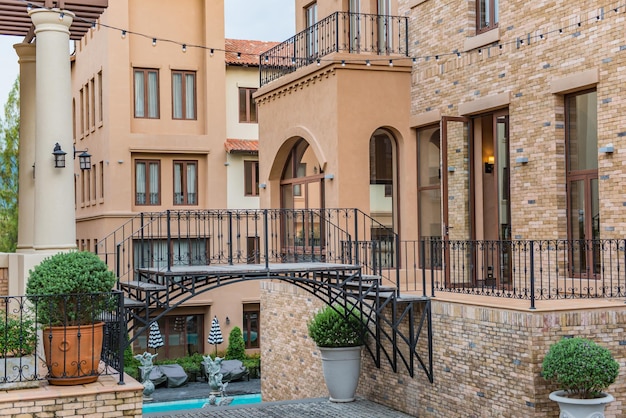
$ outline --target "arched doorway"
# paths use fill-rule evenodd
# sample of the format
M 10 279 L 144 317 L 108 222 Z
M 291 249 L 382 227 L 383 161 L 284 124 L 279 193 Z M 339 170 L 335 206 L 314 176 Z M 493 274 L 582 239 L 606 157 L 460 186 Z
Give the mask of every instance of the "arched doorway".
M 369 147 L 370 191 L 370 215 L 376 222 L 371 229 L 371 240 L 377 242 L 379 252 L 378 256 L 382 267 L 390 267 L 394 265 L 394 256 L 393 252 L 394 238 L 390 231 L 397 232 L 398 224 L 397 215 L 397 189 L 396 142 L 394 136 L 388 131 L 384 129 L 377 129 L 370 138 Z
M 298 254 L 298 248 L 304 248 L 319 247 L 321 252 L 323 232 L 321 229 L 323 225 L 322 219 L 323 213 L 319 210 L 324 208 L 324 176 L 319 163 L 312 148 L 306 140 L 299 138 L 290 151 L 282 172 L 281 181 L 281 208 L 289 210 L 283 213 L 283 245 L 288 249 L 287 253 Z

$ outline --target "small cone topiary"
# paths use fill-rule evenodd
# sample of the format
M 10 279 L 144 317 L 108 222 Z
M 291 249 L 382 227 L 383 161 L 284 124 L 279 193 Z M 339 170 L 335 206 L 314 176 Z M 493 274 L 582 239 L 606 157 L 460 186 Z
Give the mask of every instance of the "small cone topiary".
M 239 327 L 235 326 L 231 331 L 229 335 L 229 341 L 228 345 L 225 359 L 230 360 L 245 360 L 245 344 L 242 333 L 241 329 Z

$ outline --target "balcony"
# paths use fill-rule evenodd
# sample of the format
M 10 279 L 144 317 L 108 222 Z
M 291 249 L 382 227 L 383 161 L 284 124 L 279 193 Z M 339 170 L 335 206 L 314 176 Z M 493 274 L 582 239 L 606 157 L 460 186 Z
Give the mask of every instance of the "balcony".
M 408 18 L 398 16 L 367 14 L 344 12 L 335 12 L 312 26 L 300 32 L 291 38 L 260 55 L 260 86 L 265 85 L 310 64 L 319 63 L 326 56 L 332 53 L 343 52 L 353 54 L 364 54 L 385 56 L 385 61 L 389 57 L 408 57 Z

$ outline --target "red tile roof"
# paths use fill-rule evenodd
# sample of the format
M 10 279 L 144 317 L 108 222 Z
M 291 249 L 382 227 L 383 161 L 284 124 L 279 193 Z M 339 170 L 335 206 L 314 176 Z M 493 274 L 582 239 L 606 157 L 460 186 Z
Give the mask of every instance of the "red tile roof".
M 227 139 L 225 143 L 225 148 L 228 153 L 258 153 L 258 140 L 249 140 L 231 139 Z
M 247 40 L 225 39 L 225 51 L 226 49 L 225 60 L 228 65 L 259 66 L 259 55 L 264 52 L 279 44 L 279 42 L 260 41 L 252 40 Z M 239 58 L 237 57 L 237 53 L 241 54 Z

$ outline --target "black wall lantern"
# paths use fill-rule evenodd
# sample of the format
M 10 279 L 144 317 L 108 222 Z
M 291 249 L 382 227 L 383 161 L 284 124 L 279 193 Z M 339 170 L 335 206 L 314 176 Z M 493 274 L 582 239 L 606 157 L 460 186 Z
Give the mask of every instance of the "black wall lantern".
M 76 150 L 74 146 L 73 153 L 73 158 L 75 159 L 77 153 L 81 153 L 78 155 L 79 159 L 79 165 L 81 170 L 91 170 L 91 155 L 87 153 L 87 149 L 85 150 Z M 59 143 L 56 143 L 52 154 L 54 155 L 55 163 L 55 168 L 65 168 L 65 158 L 66 152 L 63 151 Z
M 52 153 L 54 157 L 55 167 L 56 168 L 64 168 L 65 166 L 65 158 L 66 152 L 64 152 L 58 142 L 55 145 Z
M 81 170 L 90 170 L 91 168 L 91 155 L 87 153 L 87 149 L 80 151 L 82 150 L 76 150 L 74 146 L 74 160 L 76 157 L 76 153 L 81 153 L 77 156 L 79 157 L 79 165 Z

